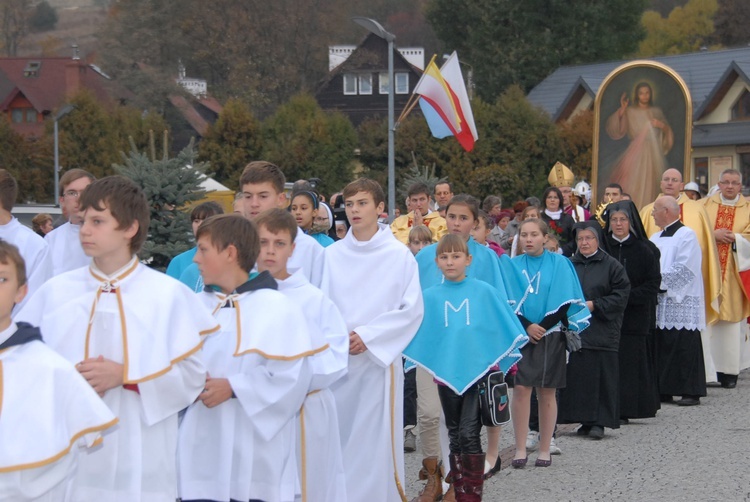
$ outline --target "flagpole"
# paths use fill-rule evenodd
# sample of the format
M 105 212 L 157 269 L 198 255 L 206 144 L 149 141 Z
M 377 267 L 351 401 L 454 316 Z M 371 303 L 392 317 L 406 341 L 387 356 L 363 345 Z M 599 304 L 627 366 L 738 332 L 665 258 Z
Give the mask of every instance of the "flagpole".
M 419 99 L 414 91 L 410 96 L 404 108 L 396 122 L 393 128 L 397 128 L 402 120 L 404 120 L 418 103 Z M 416 85 L 415 84 L 414 89 L 418 88 L 419 85 L 425 76 L 424 71 Z M 436 59 L 437 55 L 435 53 L 428 64 L 425 68 L 429 67 L 429 65 L 433 64 Z

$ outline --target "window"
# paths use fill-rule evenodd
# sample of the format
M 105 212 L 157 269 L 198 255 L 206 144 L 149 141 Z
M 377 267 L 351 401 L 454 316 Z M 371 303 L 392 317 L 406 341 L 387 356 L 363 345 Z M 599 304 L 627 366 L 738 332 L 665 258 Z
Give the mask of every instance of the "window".
M 372 74 L 361 74 L 359 77 L 359 94 L 366 95 L 372 95 Z
M 23 123 L 24 121 L 24 110 L 22 109 L 13 109 L 11 113 L 13 123 Z
M 344 95 L 353 95 L 357 94 L 357 76 L 353 74 L 343 74 L 343 79 Z
M 24 70 L 24 77 L 38 77 L 40 68 L 42 63 L 38 61 L 29 61 L 26 66 Z
M 382 94 L 388 94 L 389 92 L 389 84 L 388 73 L 380 73 L 379 76 L 379 93 Z
M 26 122 L 31 123 L 35 123 L 37 119 L 37 115 L 36 110 L 29 108 L 30 109 L 26 109 Z
M 11 119 L 13 123 L 35 123 L 37 120 L 37 113 L 35 109 L 31 108 L 15 108 L 11 110 Z
M 409 77 L 408 73 L 395 73 L 395 94 L 409 94 Z
M 750 92 L 744 90 L 742 94 L 731 110 L 731 120 L 750 120 Z

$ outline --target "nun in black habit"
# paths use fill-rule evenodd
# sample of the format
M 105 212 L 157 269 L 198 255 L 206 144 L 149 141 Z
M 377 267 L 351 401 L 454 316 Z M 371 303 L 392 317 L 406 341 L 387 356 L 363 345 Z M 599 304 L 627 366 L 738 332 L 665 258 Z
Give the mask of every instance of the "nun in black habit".
M 582 423 L 578 435 L 587 435 L 594 439 L 601 439 L 604 435 L 604 428 L 619 428 L 620 423 L 619 402 L 619 385 L 618 352 L 621 326 L 630 288 L 630 283 L 624 268 L 618 261 L 607 254 L 602 248 L 601 226 L 595 221 L 578 222 L 573 228 L 577 250 L 571 259 L 581 284 L 585 299 L 591 313 L 589 328 L 581 334 L 582 349 L 570 354 L 567 369 L 567 387 L 561 390 L 558 423 Z
M 654 343 L 653 337 L 657 296 L 661 282 L 659 249 L 648 239 L 635 204 L 630 201 L 619 201 L 609 205 L 604 213 L 605 227 L 604 249 L 624 266 L 631 285 L 622 325 L 619 349 L 620 401 L 620 418 L 626 423 L 628 419 L 654 417 L 660 405 L 655 366 Z

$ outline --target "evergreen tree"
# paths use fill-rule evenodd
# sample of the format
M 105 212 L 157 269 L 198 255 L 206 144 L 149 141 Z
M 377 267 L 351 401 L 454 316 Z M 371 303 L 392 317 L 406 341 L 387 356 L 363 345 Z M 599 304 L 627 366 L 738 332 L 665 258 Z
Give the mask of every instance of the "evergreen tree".
M 262 143 L 260 125 L 253 116 L 248 106 L 239 99 L 230 99 L 225 105 L 216 122 L 210 126 L 206 134 L 199 145 L 199 159 L 210 163 L 210 171 L 218 181 L 233 189 L 237 188 L 240 176 L 245 166 L 250 162 L 260 158 Z
M 199 186 L 203 174 L 207 167 L 207 163 L 196 163 L 196 152 L 192 143 L 172 159 L 165 154 L 161 159 L 151 158 L 145 153 L 138 151 L 133 144 L 130 152 L 127 156 L 123 154 L 124 164 L 114 166 L 118 173 L 130 178 L 142 187 L 150 204 L 151 214 L 148 237 L 141 252 L 141 258 L 153 268 L 164 271 L 172 258 L 193 246 L 190 220 L 184 209 L 187 204 L 203 197 L 203 191 Z

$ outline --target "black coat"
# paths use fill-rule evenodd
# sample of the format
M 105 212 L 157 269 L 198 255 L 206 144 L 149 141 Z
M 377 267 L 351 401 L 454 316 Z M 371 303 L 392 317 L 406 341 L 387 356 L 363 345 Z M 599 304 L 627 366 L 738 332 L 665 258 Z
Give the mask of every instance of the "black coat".
M 597 253 L 587 259 L 579 252 L 572 256 L 571 260 L 579 278 L 586 301 L 593 301 L 594 309 L 591 313 L 590 326 L 581 333 L 582 348 L 611 351 L 617 351 L 619 347 L 620 331 L 630 289 L 630 283 L 624 268 L 618 261 L 600 249 Z
M 622 243 L 613 238 L 611 234 L 606 237 L 607 241 L 607 248 L 611 256 L 619 261 L 625 268 L 631 287 L 627 305 L 625 312 L 621 330 L 624 335 L 648 335 L 650 330 L 655 326 L 655 312 L 658 292 L 661 284 L 660 263 L 660 254 L 658 248 L 648 241 L 639 240 L 633 235 Z

